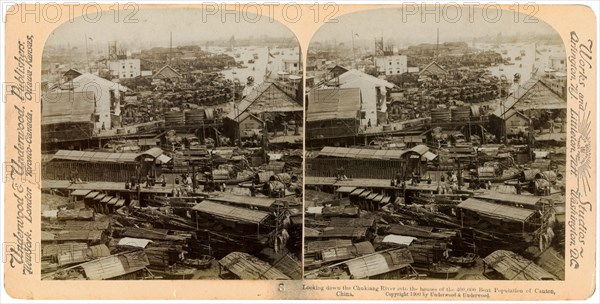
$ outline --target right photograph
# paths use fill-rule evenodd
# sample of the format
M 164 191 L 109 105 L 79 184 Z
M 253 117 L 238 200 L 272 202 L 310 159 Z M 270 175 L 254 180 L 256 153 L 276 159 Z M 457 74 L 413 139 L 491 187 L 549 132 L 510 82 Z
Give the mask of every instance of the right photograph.
M 436 14 L 407 14 L 400 9 L 375 9 L 339 16 L 336 23 L 324 24 L 311 40 L 306 61 L 305 111 L 304 274 L 305 279 L 486 280 L 565 280 L 565 182 L 567 111 L 567 79 L 565 46 L 557 32 L 549 25 L 533 16 L 505 10 L 454 7 Z

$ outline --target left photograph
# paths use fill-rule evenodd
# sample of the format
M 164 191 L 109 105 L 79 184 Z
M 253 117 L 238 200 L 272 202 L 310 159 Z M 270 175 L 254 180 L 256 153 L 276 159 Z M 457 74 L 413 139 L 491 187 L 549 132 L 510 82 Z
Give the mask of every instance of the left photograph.
M 127 23 L 115 23 L 110 10 L 95 23 L 80 17 L 59 26 L 46 40 L 42 61 L 41 137 L 42 142 L 41 275 L 44 280 L 143 280 L 162 279 L 218 280 L 225 279 L 258 280 L 301 279 L 302 224 L 303 92 L 301 50 L 294 34 L 283 25 L 264 16 L 236 13 L 206 15 L 201 9 L 141 8 Z

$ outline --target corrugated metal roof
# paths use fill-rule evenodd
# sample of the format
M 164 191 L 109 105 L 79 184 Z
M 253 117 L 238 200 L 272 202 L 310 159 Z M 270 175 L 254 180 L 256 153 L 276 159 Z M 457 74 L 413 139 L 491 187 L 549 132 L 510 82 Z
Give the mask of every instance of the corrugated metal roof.
M 470 198 L 458 204 L 458 207 L 496 218 L 509 219 L 521 222 L 525 221 L 531 217 L 531 216 L 536 212 L 532 210 L 514 207 L 492 203 L 472 198 Z
M 485 192 L 487 193 L 479 194 L 475 195 L 474 197 L 487 200 L 498 201 L 526 205 L 535 206 L 542 202 L 542 198 L 535 196 L 520 195 L 514 194 L 495 192 Z
M 241 205 L 262 207 L 266 208 L 270 208 L 274 204 L 276 200 L 271 198 L 241 196 L 229 193 L 221 193 L 221 194 L 209 198 L 211 201 L 222 202 Z
M 232 252 L 219 261 L 219 264 L 234 274 L 239 278 L 243 280 L 289 280 L 289 277 L 276 268 L 252 255 L 242 252 Z
M 113 278 L 143 269 L 150 264 L 145 253 L 143 250 L 132 252 L 119 254 L 98 259 L 78 265 L 84 269 L 87 278 L 91 280 L 101 280 Z
M 413 150 L 419 146 L 409 150 L 384 150 L 361 148 L 328 147 L 324 147 L 319 153 L 319 157 L 336 157 L 345 158 L 368 159 L 378 159 L 382 160 L 401 159 L 402 156 L 407 153 L 417 153 L 421 155 L 425 154 L 427 151 L 420 152 L 424 149 L 420 148 Z
M 531 261 L 513 252 L 504 250 L 497 250 L 492 253 L 483 259 L 484 262 L 502 275 L 505 279 L 510 280 L 556 280 L 556 277 Z
M 57 123 L 92 122 L 92 118 L 95 108 L 95 101 L 96 97 L 93 91 L 78 92 L 68 91 L 66 92 L 53 92 L 42 95 L 42 125 L 57 124 Z
M 208 200 L 205 200 L 191 208 L 196 211 L 231 220 L 251 223 L 255 224 L 259 224 L 268 217 L 271 213 L 266 212 L 231 206 L 223 204 Z
M 309 101 L 306 113 L 306 121 L 313 121 L 339 119 L 357 119 L 361 104 L 360 89 L 356 88 L 335 88 L 333 89 L 320 89 L 312 90 L 309 94 Z
M 350 273 L 353 277 L 355 279 L 367 278 L 373 276 L 386 273 L 406 267 L 413 262 L 412 255 L 408 249 L 398 249 L 381 253 L 377 253 L 370 255 L 361 257 L 345 262 L 348 267 Z
M 101 162 L 122 163 L 126 162 L 130 163 L 135 162 L 139 156 L 148 155 L 156 158 L 164 154 L 163 150 L 157 147 L 138 153 L 133 153 L 125 152 L 121 153 L 101 152 L 88 151 L 66 150 L 59 150 L 52 156 L 51 160 L 65 160 L 89 162 Z
M 134 153 L 117 153 L 99 152 L 87 151 L 65 150 L 59 150 L 52 156 L 51 160 L 66 160 L 88 162 L 111 162 L 115 163 L 120 162 L 134 162 L 138 154 Z

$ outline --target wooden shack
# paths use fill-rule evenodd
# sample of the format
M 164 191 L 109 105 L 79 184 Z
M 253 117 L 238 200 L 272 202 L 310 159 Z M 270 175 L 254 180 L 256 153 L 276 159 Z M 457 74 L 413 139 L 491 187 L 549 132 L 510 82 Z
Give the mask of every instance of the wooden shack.
M 271 213 L 263 211 L 229 205 L 208 199 L 196 205 L 191 209 L 198 213 L 201 217 L 222 223 L 237 231 L 240 234 L 260 234 L 261 229 L 261 225 L 265 223 L 271 217 Z
M 513 252 L 504 250 L 497 250 L 492 253 L 483 259 L 484 265 L 484 275 L 489 278 L 493 279 L 514 280 L 533 280 L 537 281 L 548 280 L 557 280 L 556 277 L 533 262 Z
M 361 100 L 360 89 L 356 88 L 334 88 L 330 89 L 320 89 L 312 90 L 309 95 L 306 116 L 307 140 L 323 139 L 353 136 L 358 134 L 360 123 L 360 117 Z
M 42 95 L 42 141 L 43 149 L 49 149 L 63 142 L 78 145 L 77 141 L 86 140 L 92 137 L 94 129 L 94 123 L 93 118 L 95 107 L 96 97 L 94 91 L 78 92 L 67 91 L 65 92 L 54 92 Z
M 247 253 L 241 252 L 232 252 L 220 260 L 219 261 L 219 276 L 226 279 L 255 280 L 289 280 L 290 278 L 275 267 Z

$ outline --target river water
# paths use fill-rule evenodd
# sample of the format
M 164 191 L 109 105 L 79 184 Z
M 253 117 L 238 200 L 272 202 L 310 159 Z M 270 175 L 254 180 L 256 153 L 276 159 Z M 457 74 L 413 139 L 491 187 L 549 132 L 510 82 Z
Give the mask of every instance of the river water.
M 278 72 L 287 70 L 283 60 L 299 62 L 299 48 L 277 48 L 257 47 L 248 46 L 250 47 L 237 47 L 232 51 L 227 51 L 222 47 L 209 47 L 209 52 L 224 53 L 235 58 L 236 62 L 243 61 L 244 68 L 236 68 L 236 67 L 221 71 L 225 78 L 230 80 L 239 79 L 241 83 L 245 83 L 248 76 L 253 76 L 256 83 L 262 83 L 265 79 L 265 75 L 267 70 L 271 72 L 271 77 L 276 77 Z M 248 63 L 249 59 L 256 61 L 253 63 Z M 254 53 L 259 57 L 254 59 Z M 273 57 L 268 56 L 270 51 Z
M 499 47 L 495 47 L 489 44 L 485 45 L 484 44 L 476 45 L 476 48 L 495 51 L 501 53 L 503 58 L 510 57 L 510 62 L 515 64 L 509 65 L 502 64 L 488 68 L 492 75 L 499 77 L 503 75 L 511 82 L 516 73 L 521 74 L 521 84 L 533 77 L 532 71 L 537 71 L 536 75 L 540 76 L 543 75 L 545 69 L 550 68 L 550 57 L 565 57 L 564 47 L 557 45 L 537 45 L 534 43 L 518 43 L 516 44 L 503 44 Z M 524 50 L 524 56 L 520 53 Z M 518 61 L 516 57 L 522 57 Z M 502 53 L 506 50 L 506 54 Z

